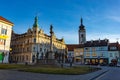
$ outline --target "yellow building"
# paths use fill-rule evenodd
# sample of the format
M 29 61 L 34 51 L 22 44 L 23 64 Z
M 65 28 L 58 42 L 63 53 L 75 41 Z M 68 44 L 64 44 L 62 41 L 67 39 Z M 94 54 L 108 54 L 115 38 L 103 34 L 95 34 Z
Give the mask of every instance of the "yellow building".
M 11 61 L 15 61 L 23 63 L 24 62 L 34 63 L 37 57 L 39 59 L 44 59 L 46 58 L 46 54 L 50 51 L 50 35 L 45 34 L 43 30 L 39 28 L 38 23 L 38 19 L 36 16 L 35 19 L 32 29 L 30 28 L 28 29 L 26 33 L 21 34 L 17 34 L 13 32 L 12 34 L 12 38 L 11 49 L 12 47 Z M 61 39 L 56 38 L 56 37 L 53 31 L 52 41 L 53 51 L 54 55 L 53 56 L 57 55 L 54 53 L 58 53 L 63 54 L 65 53 L 66 46 L 63 38 Z
M 78 48 L 74 48 L 74 62 L 77 63 L 83 64 L 84 62 L 84 48 L 82 44 L 80 44 Z
M 2 62 L 2 58 L 4 63 L 8 63 L 9 53 L 10 47 L 11 35 L 12 27 L 14 24 L 8 20 L 4 18 L 1 16 L 0 17 L 0 62 Z M 2 54 L 2 53 L 4 53 L 4 59 Z

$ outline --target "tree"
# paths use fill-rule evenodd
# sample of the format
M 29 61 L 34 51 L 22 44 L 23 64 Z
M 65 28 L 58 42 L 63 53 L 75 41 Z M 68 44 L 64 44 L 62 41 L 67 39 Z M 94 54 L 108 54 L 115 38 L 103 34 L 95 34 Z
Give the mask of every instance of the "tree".
M 58 52 L 56 50 L 55 54 L 55 58 L 57 61 L 58 56 Z
M 36 61 L 38 64 L 38 60 L 39 52 L 37 52 L 36 57 Z
M 49 54 L 48 50 L 45 55 L 45 59 L 48 59 Z
M 62 60 L 62 64 L 64 61 L 64 53 L 61 53 Z
M 43 51 L 41 54 L 41 59 L 43 59 Z

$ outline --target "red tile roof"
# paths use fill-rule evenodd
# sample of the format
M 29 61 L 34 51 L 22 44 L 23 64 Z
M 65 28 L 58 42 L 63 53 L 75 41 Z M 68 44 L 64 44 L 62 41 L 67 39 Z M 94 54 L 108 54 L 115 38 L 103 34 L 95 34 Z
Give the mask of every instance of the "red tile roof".
M 6 19 L 1 16 L 0 17 L 0 21 L 2 21 L 13 26 L 14 24 L 8 20 Z
M 120 51 L 120 43 L 118 46 L 118 50 Z
M 117 42 L 115 43 L 109 43 L 109 46 L 118 46 L 120 44 Z
M 68 49 L 68 51 L 74 51 L 75 48 L 83 48 L 85 46 L 82 44 L 66 44 L 66 45 Z
M 114 43 L 109 43 L 108 50 L 113 51 L 120 50 L 120 47 L 118 42 Z M 116 49 L 112 49 L 109 47 L 116 47 Z
M 90 47 L 103 46 L 107 46 L 109 41 L 110 40 L 107 39 L 103 40 L 96 40 L 88 41 L 83 45 L 86 47 Z

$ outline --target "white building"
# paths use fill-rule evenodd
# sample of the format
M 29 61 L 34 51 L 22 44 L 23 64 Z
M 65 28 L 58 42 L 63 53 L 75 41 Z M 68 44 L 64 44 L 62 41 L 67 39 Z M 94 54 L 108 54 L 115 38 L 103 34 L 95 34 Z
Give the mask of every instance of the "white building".
M 8 60 L 10 47 L 11 35 L 12 27 L 14 24 L 8 20 L 0 16 L 0 62 L 2 62 L 3 57 L 2 53 L 4 53 L 4 58 L 3 62 L 6 63 L 8 63 Z
M 89 63 L 94 64 L 104 63 L 108 64 L 108 40 L 106 39 L 104 40 L 96 40 L 92 41 L 94 40 L 90 41 L 87 41 L 84 45 L 84 59 L 85 63 Z
M 113 61 L 111 60 L 118 61 L 119 64 L 120 62 L 120 47 L 118 42 L 116 43 L 110 43 L 108 48 L 108 52 L 109 62 L 110 63 Z

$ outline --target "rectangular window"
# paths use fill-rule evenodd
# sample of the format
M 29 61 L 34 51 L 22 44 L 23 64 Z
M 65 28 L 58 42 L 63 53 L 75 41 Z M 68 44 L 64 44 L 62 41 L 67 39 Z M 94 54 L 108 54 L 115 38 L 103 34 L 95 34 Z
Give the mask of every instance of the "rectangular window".
M 22 61 L 24 61 L 24 56 L 22 56 Z
M 96 53 L 92 53 L 92 56 L 95 57 L 98 55 Z
M 113 57 L 112 53 L 110 53 L 110 57 Z
M 25 48 L 23 48 L 23 53 L 25 50 Z
M 26 60 L 28 60 L 28 55 L 26 55 Z
M 42 51 L 42 48 L 40 48 L 40 51 Z
M 95 51 L 95 47 L 94 48 L 93 46 L 92 51 Z
M 27 51 L 29 51 L 29 47 L 27 47 Z
M 5 45 L 5 40 L 1 39 L 0 40 L 0 45 Z
M 34 38 L 34 43 L 36 43 L 36 38 Z
M 33 47 L 33 51 L 35 52 L 35 47 Z
M 89 48 L 85 48 L 86 52 L 88 49 Z
M 85 51 L 88 52 L 89 52 L 90 49 L 89 48 L 85 48 Z
M 2 28 L 1 30 L 1 34 L 2 34 L 6 35 L 7 33 L 7 29 Z
M 44 52 L 46 52 L 46 49 L 44 49 Z
M 116 50 L 118 48 L 114 47 L 110 47 L 110 50 Z
M 102 58 L 104 56 L 102 52 L 100 55 Z
M 89 57 L 91 55 L 88 53 L 86 53 L 86 57 Z
M 103 47 L 100 47 L 100 51 L 104 50 L 103 49 Z

